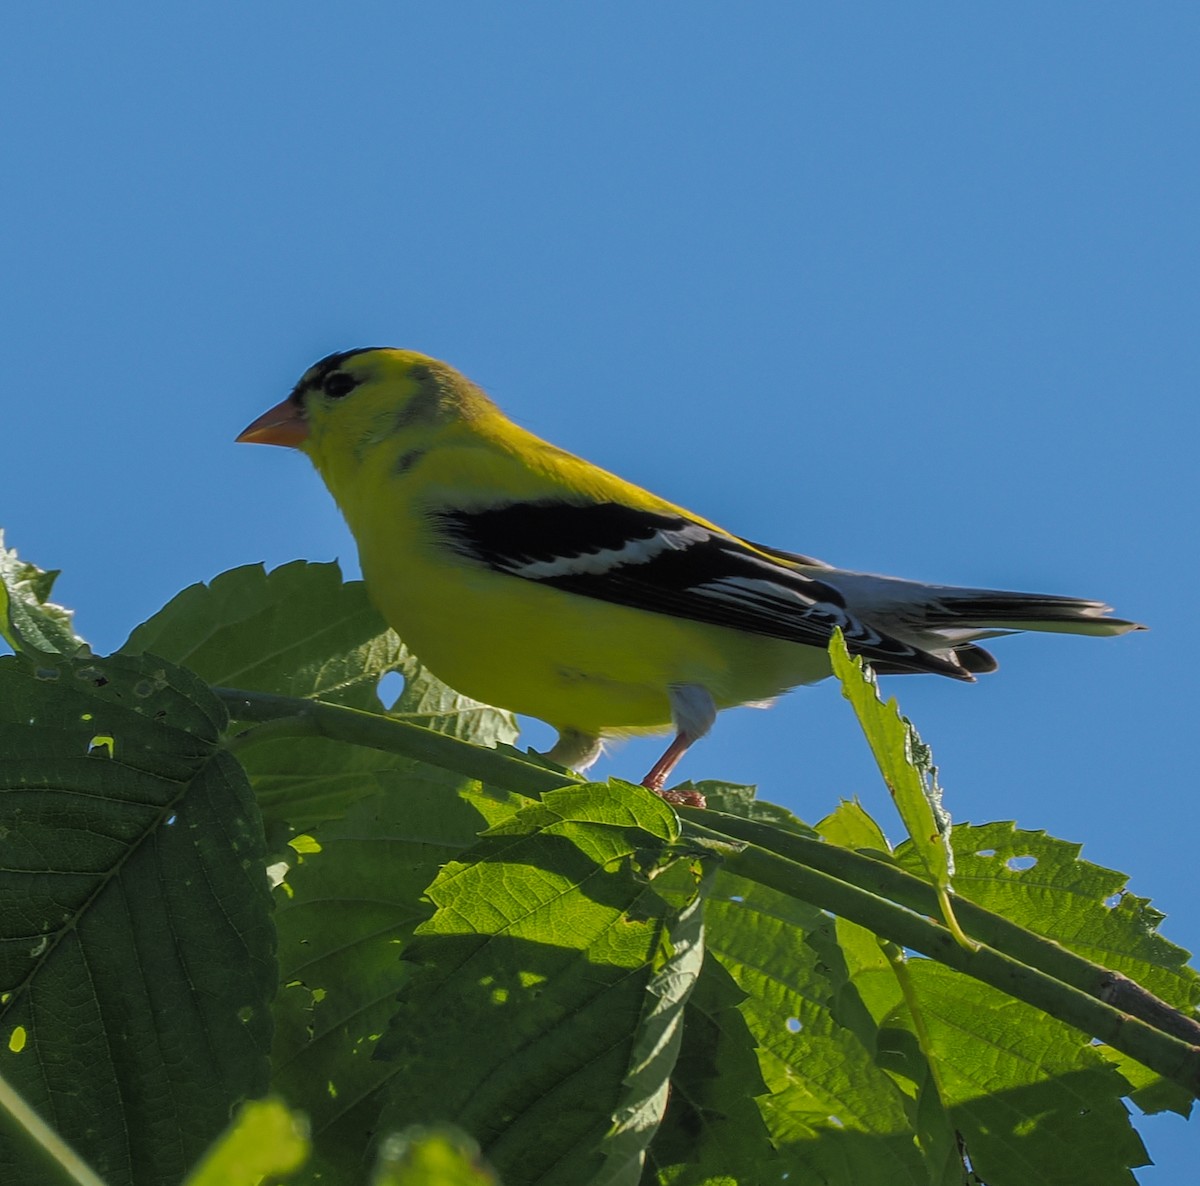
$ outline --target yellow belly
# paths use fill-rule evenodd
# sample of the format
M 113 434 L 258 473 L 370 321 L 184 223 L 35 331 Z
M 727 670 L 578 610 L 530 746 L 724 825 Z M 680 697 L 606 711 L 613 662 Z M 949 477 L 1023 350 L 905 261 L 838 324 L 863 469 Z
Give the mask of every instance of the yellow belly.
M 676 683 L 704 686 L 719 708 L 771 698 L 790 687 L 819 680 L 831 672 L 822 650 L 647 612 L 565 592 L 481 568 L 454 568 L 452 588 L 447 588 L 447 566 L 407 554 L 405 564 L 364 551 L 362 562 L 369 590 L 384 617 L 431 671 L 455 689 L 478 700 L 589 734 L 655 731 L 671 726 L 669 688 Z
M 475 484 L 531 500 L 557 496 L 564 486 L 559 453 L 525 434 L 523 451 L 505 444 L 521 430 L 506 424 L 505 435 L 487 434 L 483 422 L 456 423 L 434 439 L 413 429 L 410 438 L 395 429 L 379 443 L 333 448 L 314 458 L 356 537 L 369 593 L 387 621 L 434 674 L 465 695 L 584 734 L 657 731 L 672 725 L 669 691 L 673 685 L 700 685 L 720 708 L 768 699 L 798 684 L 813 682 L 831 674 L 824 650 L 638 610 L 558 590 L 454 557 L 432 530 L 429 508 L 459 505 L 467 474 Z M 600 471 L 587 471 L 594 497 L 619 499 L 632 488 Z

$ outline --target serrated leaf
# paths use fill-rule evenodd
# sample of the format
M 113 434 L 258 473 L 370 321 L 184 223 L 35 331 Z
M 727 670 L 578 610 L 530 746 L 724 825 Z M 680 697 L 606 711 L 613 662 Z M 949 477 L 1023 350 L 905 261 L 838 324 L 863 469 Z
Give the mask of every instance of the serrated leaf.
M 890 859 L 892 855 L 892 848 L 881 828 L 857 799 L 842 801 L 836 809 L 816 825 L 816 833 L 829 842 L 852 850 L 868 852 L 875 856 Z
M 954 867 L 949 841 L 950 817 L 942 805 L 942 795 L 929 749 L 921 741 L 910 721 L 901 715 L 895 698 L 883 703 L 874 673 L 857 657 L 850 657 L 840 633 L 836 631 L 829 648 L 835 676 L 840 680 L 844 697 L 850 702 L 922 864 L 926 878 L 943 891 L 949 890 Z
M 401 1006 L 379 1050 L 394 1065 L 384 1125 L 451 1121 L 473 1134 L 509 1184 L 637 1183 L 640 1167 L 636 1152 L 651 1140 L 674 1059 L 678 1022 L 699 961 L 694 916 L 705 856 L 679 846 L 676 817 L 666 804 L 639 788 L 615 783 L 557 790 L 486 833 L 460 860 L 448 863 L 428 893 L 437 911 L 418 931 L 405 956 L 420 968 L 401 993 Z
M 1168 1110 L 1188 1119 L 1195 1105 L 1195 1098 L 1183 1087 L 1159 1075 L 1128 1055 L 1104 1044 L 1096 1043 L 1095 1047 L 1107 1061 L 1117 1068 L 1129 1085 L 1128 1098 L 1144 1113 L 1151 1116 Z
M 486 744 L 516 738 L 511 715 L 455 694 L 423 670 L 371 605 L 362 581 L 343 581 L 339 565 L 295 561 L 268 572 L 260 565 L 243 566 L 220 574 L 209 583 L 189 586 L 131 634 L 122 650 L 129 653 L 153 652 L 190 668 L 212 684 L 299 697 L 312 697 L 373 712 L 382 708 L 377 692 L 381 677 L 395 671 L 405 676 L 406 691 L 390 708 L 409 717 L 437 718 L 424 722 L 460 738 Z
M 223 572 L 206 584 L 200 582 L 184 589 L 148 620 L 135 628 L 121 650 L 126 653 L 153 653 L 190 668 L 211 684 L 303 697 L 314 696 L 362 708 L 379 706 L 373 694 L 380 675 L 393 668 L 391 653 L 376 658 L 370 650 L 387 630 L 368 600 L 361 582 L 344 583 L 337 563 L 317 564 L 297 561 L 266 572 L 262 565 L 249 565 Z
M 245 775 L 219 744 L 225 708 L 193 674 L 149 658 L 74 659 L 39 657 L 36 664 L 19 657 L 0 658 L 0 786 L 5 824 L 0 830 L 0 1049 L 2 1072 L 112 1185 L 178 1180 L 226 1124 L 233 1104 L 265 1089 L 271 1022 L 267 1006 L 275 984 L 274 945 L 263 866 L 264 840 Z M 8 1161 L 3 1181 L 24 1181 L 19 1162 Z
M 48 600 L 59 571 L 46 571 L 29 562 L 21 560 L 16 551 L 4 548 L 4 532 L 0 529 L 0 634 L 15 651 L 33 654 L 55 654 L 74 655 L 88 653 L 89 649 L 85 641 L 75 633 L 72 622 L 73 612 Z
M 1127 891 L 1127 876 L 1080 859 L 1081 846 L 1048 836 L 1044 831 L 1021 831 L 1010 821 L 976 826 L 960 824 L 951 834 L 957 870 L 955 882 L 959 894 L 1108 968 L 1122 972 L 1178 1009 L 1189 1012 L 1200 1003 L 1200 976 L 1187 963 L 1189 953 L 1164 938 L 1157 929 L 1164 916 L 1145 900 Z M 912 871 L 916 859 L 910 845 L 899 846 L 896 859 Z
M 212 684 L 333 702 L 366 711 L 384 712 L 378 692 L 382 678 L 395 672 L 404 678 L 404 691 L 387 706 L 392 714 L 487 747 L 513 741 L 518 733 L 512 715 L 459 695 L 432 676 L 389 630 L 370 603 L 362 581 L 344 582 L 338 565 L 294 562 L 267 573 L 260 565 L 237 568 L 184 590 L 157 614 L 132 633 L 123 650 L 150 651 L 190 667 Z M 325 739 L 292 737 L 238 748 L 268 823 L 287 822 L 300 830 L 344 814 L 354 802 L 379 792 L 379 779 L 402 771 L 418 777 L 417 764 L 401 757 Z
M 908 962 L 945 1105 L 963 1139 L 976 1174 L 990 1186 L 1025 1186 L 1035 1181 L 1046 1186 L 1133 1186 L 1131 1167 L 1147 1164 L 1145 1152 L 1120 1098 L 1127 1088 L 1123 1079 L 1075 1029 L 984 984 L 929 960 L 915 959 Z
M 208 1151 L 200 1163 L 187 1177 L 184 1186 L 260 1186 L 265 1178 L 273 1182 L 282 1182 L 303 1164 L 308 1154 L 307 1124 L 302 1117 L 292 1112 L 278 1099 L 265 1099 L 245 1103 L 229 1128 Z
M 909 1122 L 906 1097 L 874 1062 L 874 1025 L 857 994 L 834 936 L 833 920 L 812 906 L 722 871 L 707 905 L 706 946 L 747 996 L 739 1008 L 760 1050 L 760 1063 L 769 1094 L 758 1102 L 783 1167 L 797 1180 L 840 1186 L 921 1186 L 927 1181 Z
M 393 1002 L 410 971 L 400 958 L 415 926 L 433 910 L 424 892 L 441 867 L 475 841 L 479 832 L 518 809 L 524 801 L 515 796 L 498 798 L 469 783 L 456 788 L 444 780 L 380 775 L 381 793 L 355 804 L 343 819 L 324 823 L 305 836 L 276 894 L 282 990 L 276 1003 L 277 1032 L 273 1051 L 274 1088 L 310 1116 L 317 1163 L 338 1180 L 358 1181 L 360 1161 L 375 1129 L 380 1105 L 375 1093 L 394 1069 L 371 1056 L 394 1008 Z
M 666 1116 L 650 1147 L 643 1182 L 668 1186 L 699 1186 L 703 1184 L 779 1181 L 784 1167 L 777 1157 L 755 1099 L 768 1093 L 758 1065 L 755 1042 L 738 1007 L 746 998 L 719 961 L 706 959 L 695 989 L 686 1006 L 681 1050 L 671 1077 L 671 1089 Z

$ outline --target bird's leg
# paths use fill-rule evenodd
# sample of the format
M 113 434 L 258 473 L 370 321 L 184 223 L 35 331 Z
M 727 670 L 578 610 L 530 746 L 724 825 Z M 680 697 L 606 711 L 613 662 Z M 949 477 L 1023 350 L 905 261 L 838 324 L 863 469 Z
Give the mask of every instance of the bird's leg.
M 706 806 L 705 798 L 700 792 L 692 790 L 663 790 L 665 781 L 691 744 L 707 733 L 715 720 L 716 707 L 709 692 L 700 685 L 672 685 L 669 690 L 672 716 L 678 730 L 677 734 L 664 753 L 644 778 L 641 783 L 669 802 L 702 808 Z
M 699 792 L 692 790 L 663 790 L 664 782 L 675 766 L 692 743 L 692 739 L 682 732 L 675 737 L 666 750 L 643 779 L 641 784 L 669 802 L 701 807 L 706 806 L 704 796 Z
M 556 743 L 550 750 L 541 755 L 550 761 L 575 771 L 584 772 L 598 759 L 603 750 L 603 740 L 595 735 L 568 728 L 561 728 Z

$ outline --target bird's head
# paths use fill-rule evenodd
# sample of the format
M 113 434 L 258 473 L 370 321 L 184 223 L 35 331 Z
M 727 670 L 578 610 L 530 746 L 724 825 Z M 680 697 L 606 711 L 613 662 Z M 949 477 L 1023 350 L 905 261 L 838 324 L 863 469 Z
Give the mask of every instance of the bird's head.
M 329 354 L 306 371 L 287 398 L 250 423 L 236 439 L 240 442 L 272 444 L 299 448 L 317 460 L 323 451 L 344 444 L 356 448 L 391 435 L 404 428 L 468 414 L 472 405 L 487 398 L 451 367 L 428 356 L 409 350 L 371 347 Z

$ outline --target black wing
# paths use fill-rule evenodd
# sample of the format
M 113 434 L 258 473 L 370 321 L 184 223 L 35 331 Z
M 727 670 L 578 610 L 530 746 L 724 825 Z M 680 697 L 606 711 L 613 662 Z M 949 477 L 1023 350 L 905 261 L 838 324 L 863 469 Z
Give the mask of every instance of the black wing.
M 848 613 L 843 596 L 832 586 L 792 568 L 789 554 L 765 551 L 680 515 L 646 511 L 615 503 L 577 504 L 545 499 L 480 510 L 442 509 L 432 515 L 440 537 L 461 555 L 497 571 L 582 596 L 826 649 L 834 627 L 840 627 L 851 651 L 898 669 L 939 673 L 970 680 L 963 668 L 888 636 Z

